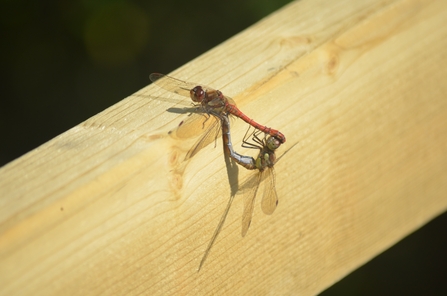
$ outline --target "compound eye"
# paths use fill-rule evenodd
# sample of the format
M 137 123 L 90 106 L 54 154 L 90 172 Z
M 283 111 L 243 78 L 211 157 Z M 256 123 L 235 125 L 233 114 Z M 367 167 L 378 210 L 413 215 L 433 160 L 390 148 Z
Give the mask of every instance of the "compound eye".
M 275 137 L 272 136 L 267 139 L 267 147 L 271 150 L 273 151 L 274 150 L 278 148 L 281 144 L 280 140 L 279 140 Z
M 197 86 L 190 90 L 190 95 L 191 99 L 195 102 L 199 102 L 200 103 L 205 97 L 205 92 L 201 86 Z

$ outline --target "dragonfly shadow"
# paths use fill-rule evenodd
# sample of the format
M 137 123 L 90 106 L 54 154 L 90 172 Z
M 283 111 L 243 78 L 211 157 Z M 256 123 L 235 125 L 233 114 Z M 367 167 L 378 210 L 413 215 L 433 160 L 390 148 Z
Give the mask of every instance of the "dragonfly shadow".
M 227 175 L 230 187 L 231 192 L 231 196 L 235 196 L 239 188 L 239 183 L 238 178 L 239 172 L 239 168 L 237 164 L 233 159 L 229 157 L 224 153 L 224 158 L 226 167 Z M 226 145 L 223 141 L 223 148 L 225 152 L 226 146 Z
M 239 169 L 237 163 L 225 153 L 223 155 L 225 161 L 227 174 L 231 192 L 226 208 L 212 237 L 203 256 L 199 266 L 198 271 L 199 272 L 205 261 L 211 249 L 225 222 L 228 213 L 230 209 L 235 196 L 238 191 L 239 187 L 238 178 L 239 173 Z M 222 141 L 224 152 L 227 149 L 225 141 Z
M 181 114 L 194 113 L 204 113 L 197 107 L 188 107 L 180 108 L 172 107 L 165 110 L 171 113 Z

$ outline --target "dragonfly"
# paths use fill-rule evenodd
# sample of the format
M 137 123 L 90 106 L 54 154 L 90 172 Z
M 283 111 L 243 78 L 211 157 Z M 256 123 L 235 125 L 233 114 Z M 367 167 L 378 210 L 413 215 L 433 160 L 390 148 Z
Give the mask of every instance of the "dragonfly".
M 152 73 L 149 77 L 153 83 L 162 88 L 169 91 L 186 97 L 190 97 L 197 107 L 199 107 L 202 114 L 208 115 L 205 122 L 209 119 L 209 115 L 213 115 L 217 117 L 224 113 L 231 114 L 240 118 L 255 128 L 278 139 L 283 144 L 286 140 L 285 136 L 279 131 L 260 124 L 250 118 L 238 109 L 233 99 L 227 96 L 224 96 L 222 92 L 200 84 L 183 81 L 173 77 L 158 73 Z M 204 147 L 216 139 L 220 132 L 220 120 L 214 120 L 208 127 L 201 138 L 196 142 L 192 148 L 187 154 L 185 159 L 189 159 L 196 154 Z M 195 116 L 188 122 L 181 122 L 179 128 L 187 126 L 189 122 L 196 120 L 199 116 Z
M 263 195 L 261 203 L 261 207 L 264 213 L 270 215 L 274 212 L 278 204 L 278 198 L 275 186 L 275 178 L 274 165 L 276 162 L 276 156 L 275 151 L 282 144 L 280 139 L 264 133 L 263 138 L 259 135 L 263 132 L 255 129 L 253 132 L 249 133 L 250 127 L 247 131 L 243 139 L 242 148 L 258 149 L 259 153 L 256 159 L 250 156 L 241 155 L 234 150 L 231 139 L 230 126 L 228 114 L 224 114 L 219 115 L 222 125 L 222 135 L 225 146 L 225 154 L 233 159 L 235 162 L 249 170 L 256 170 L 257 172 L 250 177 L 241 187 L 244 188 L 249 200 L 248 204 L 244 209 L 242 217 L 242 237 L 245 236 L 250 226 L 254 209 L 254 202 L 261 184 L 263 185 Z M 217 237 L 221 230 L 230 209 L 234 196 L 232 195 L 217 227 L 211 239 L 199 266 L 199 272 L 203 265 Z

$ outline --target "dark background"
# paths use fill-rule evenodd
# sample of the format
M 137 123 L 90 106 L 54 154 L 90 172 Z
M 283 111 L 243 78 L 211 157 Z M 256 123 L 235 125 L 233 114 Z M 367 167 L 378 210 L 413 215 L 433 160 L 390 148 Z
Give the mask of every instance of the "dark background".
M 20 156 L 117 102 L 148 84 L 148 75 L 152 72 L 168 73 L 246 28 L 286 4 L 289 0 L 273 0 L 177 1 L 173 0 L 141 1 L 88 0 L 78 1 L 34 1 L 8 0 L 2 2 L 0 13 L 0 30 L 2 43 L 0 51 L 3 79 L 0 106 L 0 166 Z M 394 295 L 398 294 L 415 295 L 447 295 L 447 231 L 447 214 L 444 214 L 353 273 L 326 291 L 321 295 Z

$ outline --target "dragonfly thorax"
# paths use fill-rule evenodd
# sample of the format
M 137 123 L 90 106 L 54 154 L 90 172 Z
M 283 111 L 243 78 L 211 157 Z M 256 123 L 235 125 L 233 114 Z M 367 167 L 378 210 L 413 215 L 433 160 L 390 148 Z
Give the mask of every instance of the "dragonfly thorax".
M 255 164 L 257 169 L 262 172 L 263 171 L 267 168 L 272 168 L 274 165 L 276 161 L 276 156 L 274 152 L 270 151 L 264 151 L 263 153 L 262 151 L 256 159 Z

